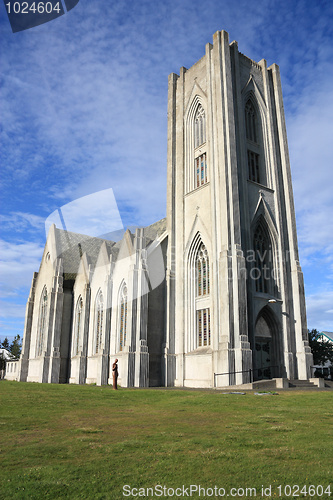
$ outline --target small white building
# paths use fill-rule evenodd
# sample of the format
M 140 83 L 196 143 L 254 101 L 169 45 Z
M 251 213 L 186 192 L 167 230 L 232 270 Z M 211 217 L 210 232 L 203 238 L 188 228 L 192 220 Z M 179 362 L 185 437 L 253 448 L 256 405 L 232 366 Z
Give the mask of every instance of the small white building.
M 7 368 L 0 369 L 0 379 L 2 379 L 6 377 L 7 379 L 7 370 L 11 364 L 10 362 L 15 359 L 13 355 L 6 349 L 2 348 L 0 348 L 0 359 L 5 361 L 5 367 Z M 14 375 L 17 376 L 17 373 Z
M 333 364 L 329 361 L 325 361 L 327 362 L 323 365 L 317 365 L 313 366 L 314 375 L 312 376 L 317 377 L 322 377 L 328 379 L 333 380 Z M 333 350 L 333 332 L 330 332 L 324 331 L 317 335 L 316 340 L 320 342 L 325 341 L 327 341 L 331 344 L 332 348 L 332 352 Z
M 12 360 L 14 357 L 7 349 L 1 348 L 0 349 L 0 358 L 6 360 Z

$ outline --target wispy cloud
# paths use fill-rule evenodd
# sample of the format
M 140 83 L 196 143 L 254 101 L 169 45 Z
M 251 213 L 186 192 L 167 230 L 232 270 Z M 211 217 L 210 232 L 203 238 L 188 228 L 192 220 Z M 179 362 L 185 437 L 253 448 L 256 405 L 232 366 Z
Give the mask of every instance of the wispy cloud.
M 306 302 L 307 306 L 308 322 L 308 326 L 310 329 L 315 328 L 320 331 L 333 331 L 333 311 L 332 307 L 333 301 L 333 291 L 329 291 L 325 293 L 319 293 L 308 296 Z
M 40 262 L 44 249 L 42 245 L 30 242 L 10 243 L 0 239 L 0 293 L 1 297 L 0 304 L 0 339 L 3 340 L 6 336 L 10 341 L 17 333 L 22 337 L 23 333 L 26 302 L 29 292 L 33 273 L 39 269 Z
M 44 248 L 40 245 L 32 242 L 10 243 L 0 239 L 0 253 L 1 257 L 0 266 L 0 271 L 1 281 L 0 283 L 1 293 L 3 297 L 13 297 L 13 295 L 18 295 L 21 289 L 29 290 L 32 278 L 33 272 L 38 271 Z
M 112 2 L 81 2 L 68 14 L 48 24 L 13 35 L 4 19 L 0 23 L 3 50 L 1 103 L 3 127 L 2 137 L 3 169 L 2 181 L 4 242 L 4 282 L 15 294 L 23 283 L 30 285 L 32 272 L 38 268 L 44 236 L 41 227 L 48 215 L 59 207 L 75 199 L 106 188 L 112 188 L 125 226 L 147 224 L 165 216 L 166 207 L 167 75 L 183 66 L 189 67 L 201 57 L 215 30 L 226 29 L 239 43 L 239 50 L 257 61 L 265 57 L 269 64 L 277 62 L 281 69 L 290 146 L 301 254 L 304 258 L 305 277 L 313 294 L 320 286 L 308 272 L 313 262 L 324 262 L 332 251 L 332 210 L 331 135 L 333 59 L 332 54 L 332 5 L 328 2 L 259 0 L 251 5 L 245 0 L 227 4 L 216 0 L 206 0 L 204 10 L 199 0 L 155 2 L 151 0 Z
M 307 297 L 308 308 L 307 312 L 309 325 L 316 327 L 317 321 L 324 325 L 328 328 L 329 315 L 323 310 L 320 296 L 325 303 L 327 294 L 333 290 L 333 270 L 332 266 L 333 246 L 333 204 L 332 189 L 333 181 L 332 162 L 333 152 L 332 133 L 333 93 L 331 84 L 332 70 L 322 79 L 321 84 L 304 94 L 296 110 L 289 118 L 288 126 L 290 151 L 297 218 L 298 235 L 301 263 L 303 267 Z
M 0 310 L 2 311 L 1 316 L 6 320 L 0 325 L 1 329 L 1 332 L 4 330 L 2 329 L 8 328 L 9 323 L 7 319 L 21 319 L 21 320 L 25 318 L 25 314 L 26 306 L 24 305 L 19 305 L 15 303 L 10 303 L 6 301 L 1 300 L 0 303 Z M 22 332 L 18 332 L 21 336 L 22 336 Z M 7 333 L 4 335 L 1 333 L 1 336 L 5 336 Z
M 0 215 L 0 221 L 2 228 L 6 230 L 6 231 L 11 230 L 20 233 L 27 231 L 29 232 L 33 232 L 44 227 L 44 218 L 40 216 L 34 214 L 19 212 L 13 212 L 6 215 Z

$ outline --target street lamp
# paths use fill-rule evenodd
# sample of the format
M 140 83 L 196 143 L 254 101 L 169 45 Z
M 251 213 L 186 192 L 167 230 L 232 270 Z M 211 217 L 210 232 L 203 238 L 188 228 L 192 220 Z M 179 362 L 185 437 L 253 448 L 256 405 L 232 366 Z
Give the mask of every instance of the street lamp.
M 271 304 L 276 303 L 283 303 L 283 300 L 275 298 L 272 298 L 268 300 L 268 303 L 273 303 Z

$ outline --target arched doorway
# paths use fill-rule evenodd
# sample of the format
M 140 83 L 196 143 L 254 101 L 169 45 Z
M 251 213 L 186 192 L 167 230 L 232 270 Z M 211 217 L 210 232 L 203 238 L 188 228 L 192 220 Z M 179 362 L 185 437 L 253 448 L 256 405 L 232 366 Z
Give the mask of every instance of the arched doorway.
M 258 314 L 255 326 L 255 340 L 253 361 L 254 365 L 254 379 L 258 380 L 275 378 L 280 376 L 280 346 L 278 334 L 279 329 L 277 320 L 272 310 L 266 305 Z

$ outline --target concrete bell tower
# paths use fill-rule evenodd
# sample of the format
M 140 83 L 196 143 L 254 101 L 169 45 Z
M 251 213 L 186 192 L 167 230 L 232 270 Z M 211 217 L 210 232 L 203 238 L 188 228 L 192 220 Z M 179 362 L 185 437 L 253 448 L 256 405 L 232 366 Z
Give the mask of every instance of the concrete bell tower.
M 228 33 L 220 31 L 213 36 L 213 45 L 207 43 L 205 55 L 190 69 L 181 68 L 179 75 L 171 74 L 169 78 L 168 117 L 168 177 L 167 200 L 168 259 L 167 272 L 167 327 L 164 359 L 166 385 L 206 387 L 240 384 L 260 379 L 277 377 L 306 379 L 310 377 L 311 353 L 308 347 L 303 278 L 299 262 L 290 168 L 279 69 L 275 63 L 268 68 L 265 59 L 257 63 L 240 53 L 236 41 L 229 44 Z

